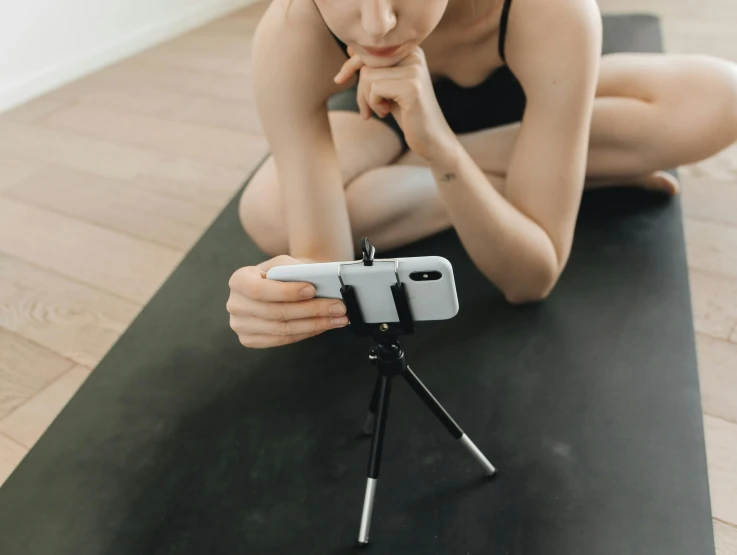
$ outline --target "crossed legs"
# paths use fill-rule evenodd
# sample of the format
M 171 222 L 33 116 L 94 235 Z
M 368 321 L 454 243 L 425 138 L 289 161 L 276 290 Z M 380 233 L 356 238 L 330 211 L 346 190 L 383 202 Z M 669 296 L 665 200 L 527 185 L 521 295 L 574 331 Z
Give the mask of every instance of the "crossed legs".
M 586 187 L 628 184 L 663 190 L 667 194 L 675 194 L 679 184 L 663 170 L 697 162 L 712 156 L 737 141 L 737 65 L 705 55 L 629 54 L 603 56 L 592 121 Z M 330 118 L 342 171 L 355 244 L 364 236 L 369 236 L 378 248 L 394 248 L 447 229 L 451 223 L 437 194 L 433 176 L 422 159 L 410 152 L 400 157 L 400 144 L 393 131 L 377 120 L 363 121 L 357 113 L 332 111 Z M 252 179 L 241 200 L 240 217 L 246 230 L 266 253 L 273 255 L 287 253 L 287 239 L 275 169 L 270 158 Z M 519 123 L 459 136 L 461 142 L 495 187 L 504 193 L 506 172 L 520 125 Z

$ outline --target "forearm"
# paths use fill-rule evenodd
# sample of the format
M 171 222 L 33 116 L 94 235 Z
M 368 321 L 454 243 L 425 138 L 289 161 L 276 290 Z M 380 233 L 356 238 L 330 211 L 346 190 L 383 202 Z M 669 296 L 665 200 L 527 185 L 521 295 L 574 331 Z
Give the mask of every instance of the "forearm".
M 558 256 L 552 240 L 543 228 L 516 208 L 497 190 L 459 142 L 455 142 L 440 159 L 430 161 L 430 167 L 435 177 L 440 196 L 444 202 L 451 221 L 470 257 L 483 274 L 503 291 L 508 299 L 514 302 L 524 302 L 542 297 L 551 289 L 559 274 Z
M 288 235 L 289 254 L 295 258 L 325 261 L 352 260 L 354 256 L 351 228 L 343 183 L 338 159 L 331 141 L 322 134 L 305 145 L 295 145 L 289 156 L 280 165 L 277 159 L 284 212 Z

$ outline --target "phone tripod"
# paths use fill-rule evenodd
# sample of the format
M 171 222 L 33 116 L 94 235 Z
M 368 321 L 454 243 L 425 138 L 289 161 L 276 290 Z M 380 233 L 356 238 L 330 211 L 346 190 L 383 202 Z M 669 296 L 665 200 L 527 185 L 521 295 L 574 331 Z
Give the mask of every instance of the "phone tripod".
M 341 291 L 346 307 L 352 331 L 359 336 L 372 336 L 377 344 L 370 349 L 369 359 L 377 368 L 378 373 L 363 431 L 372 437 L 368 469 L 368 475 L 358 540 L 359 544 L 367 544 L 379 476 L 392 382 L 394 376 L 401 376 L 455 438 L 459 440 L 490 476 L 495 474 L 495 468 L 463 431 L 410 368 L 398 340 L 399 335 L 412 333 L 415 328 L 404 285 L 399 277 L 397 260 L 374 260 L 374 248 L 365 237 L 362 242 L 363 260 L 347 263 L 371 266 L 376 262 L 391 262 L 395 264 L 396 283 L 390 286 L 399 319 L 398 323 L 367 324 L 363 319 L 354 288 L 344 283 L 340 272 Z

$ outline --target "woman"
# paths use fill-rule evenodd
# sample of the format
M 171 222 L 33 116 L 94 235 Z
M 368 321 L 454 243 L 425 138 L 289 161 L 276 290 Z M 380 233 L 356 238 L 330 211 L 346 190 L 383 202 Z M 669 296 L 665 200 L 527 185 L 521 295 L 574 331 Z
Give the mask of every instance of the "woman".
M 453 226 L 476 266 L 515 304 L 546 298 L 566 265 L 583 188 L 626 183 L 675 195 L 679 183 L 661 170 L 695 162 L 714 155 L 737 140 L 737 70 L 731 62 L 698 55 L 620 54 L 601 56 L 602 17 L 594 0 L 274 0 L 260 23 L 254 38 L 253 63 L 256 102 L 272 155 L 257 172 L 241 198 L 240 215 L 246 231 L 272 259 L 258 266 L 239 269 L 230 280 L 231 325 L 245 346 L 266 347 L 295 342 L 346 324 L 342 302 L 315 298 L 311 285 L 265 281 L 265 271 L 273 265 L 309 261 L 354 259 L 358 240 L 368 235 L 378 248 L 394 248 Z

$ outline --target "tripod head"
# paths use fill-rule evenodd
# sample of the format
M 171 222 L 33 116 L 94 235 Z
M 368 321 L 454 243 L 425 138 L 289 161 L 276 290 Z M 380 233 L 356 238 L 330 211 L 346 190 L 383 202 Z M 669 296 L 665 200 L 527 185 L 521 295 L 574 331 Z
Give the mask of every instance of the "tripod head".
M 372 266 L 374 261 L 375 248 L 369 241 L 367 237 L 364 237 L 361 242 L 362 248 L 362 256 L 363 262 L 365 266 Z
M 352 331 L 359 336 L 373 336 L 377 343 L 383 344 L 385 339 L 395 337 L 402 334 L 414 333 L 414 323 L 409 304 L 404 283 L 401 282 L 397 271 L 395 261 L 390 259 L 374 261 L 375 249 L 366 236 L 361 241 L 362 249 L 362 261 L 365 266 L 372 266 L 376 262 L 390 262 L 395 264 L 396 283 L 391 286 L 391 290 L 399 322 L 378 323 L 366 323 L 363 318 L 361 309 L 353 286 L 344 284 L 341 278 L 341 294 L 345 303 L 348 317 Z

